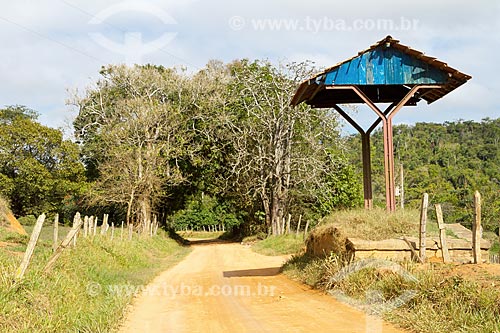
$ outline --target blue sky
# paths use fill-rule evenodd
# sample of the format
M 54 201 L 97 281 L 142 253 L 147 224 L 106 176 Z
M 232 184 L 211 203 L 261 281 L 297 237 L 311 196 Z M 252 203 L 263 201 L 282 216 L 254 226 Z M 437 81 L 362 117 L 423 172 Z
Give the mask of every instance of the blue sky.
M 479 120 L 486 117 L 495 118 L 500 116 L 500 104 L 496 98 L 500 89 L 498 51 L 500 47 L 500 2 L 489 0 L 468 1 L 458 0 L 423 0 L 416 2 L 380 0 L 376 1 L 335 1 L 331 0 L 287 1 L 255 0 L 251 2 L 178 0 L 172 1 L 24 0 L 11 1 L 1 0 L 0 23 L 0 37 L 2 44 L 0 55 L 0 106 L 16 104 L 25 105 L 41 113 L 40 121 L 48 126 L 68 129 L 75 112 L 65 101 L 76 93 L 80 93 L 98 79 L 100 66 L 111 63 L 150 63 L 187 68 L 188 72 L 203 68 L 209 59 L 219 59 L 227 62 L 240 58 L 266 58 L 274 62 L 282 60 L 296 61 L 313 60 L 320 67 L 330 66 L 354 55 L 387 35 L 391 35 L 403 43 L 437 58 L 474 77 L 467 84 L 429 106 L 422 102 L 418 107 L 406 107 L 395 117 L 395 123 L 413 123 L 423 121 L 441 122 L 462 119 Z M 373 117 L 370 111 L 362 109 L 356 116 L 361 123 L 369 123 Z

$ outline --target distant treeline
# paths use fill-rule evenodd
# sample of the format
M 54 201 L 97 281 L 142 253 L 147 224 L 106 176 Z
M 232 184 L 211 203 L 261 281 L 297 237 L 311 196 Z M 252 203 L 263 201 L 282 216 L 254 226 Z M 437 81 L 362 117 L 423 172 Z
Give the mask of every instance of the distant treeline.
M 461 120 L 442 124 L 432 123 L 417 123 L 413 125 L 394 125 L 394 152 L 396 168 L 403 164 L 404 170 L 405 204 L 414 207 L 419 206 L 422 193 L 428 192 L 432 203 L 439 203 L 443 205 L 446 222 L 459 222 L 469 226 L 472 220 L 472 208 L 473 192 L 479 189 L 483 198 L 483 219 L 486 230 L 497 230 L 500 216 L 500 119 L 487 118 L 479 122 Z M 372 143 L 372 161 L 375 201 L 379 204 L 384 204 L 383 151 L 382 134 L 380 130 L 373 134 Z M 358 166 L 361 174 L 360 147 L 360 139 L 358 135 L 347 138 L 351 160 Z M 400 185 L 399 172 L 396 172 L 396 185 Z

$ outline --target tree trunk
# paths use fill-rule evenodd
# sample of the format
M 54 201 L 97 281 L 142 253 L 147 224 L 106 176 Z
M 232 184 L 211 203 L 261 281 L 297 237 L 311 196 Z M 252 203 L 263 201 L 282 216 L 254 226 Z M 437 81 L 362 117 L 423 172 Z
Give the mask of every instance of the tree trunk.
M 142 224 L 144 227 L 145 231 L 147 231 L 148 224 L 151 219 L 151 209 L 149 201 L 149 198 L 145 197 L 143 197 L 140 202 L 141 212 L 141 220 Z
M 265 220 L 266 228 L 268 232 L 268 234 L 275 234 L 274 226 L 272 224 L 271 211 L 268 198 L 265 194 L 261 194 L 261 198 L 265 214 Z

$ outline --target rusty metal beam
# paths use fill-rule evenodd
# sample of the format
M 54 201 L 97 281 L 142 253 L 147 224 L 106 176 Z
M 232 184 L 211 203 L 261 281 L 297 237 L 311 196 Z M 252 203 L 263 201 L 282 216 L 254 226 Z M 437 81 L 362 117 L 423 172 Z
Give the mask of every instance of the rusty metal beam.
M 373 123 L 367 131 L 365 131 L 339 107 L 335 104 L 334 109 L 338 112 L 352 125 L 360 132 L 362 139 L 363 177 L 364 182 L 365 208 L 371 207 L 372 203 L 371 172 L 370 139 L 371 132 L 382 122 L 383 128 L 384 158 L 384 165 L 386 189 L 386 207 L 388 212 L 394 212 L 396 207 L 395 192 L 394 167 L 393 136 L 392 121 L 394 117 L 409 100 L 416 94 L 419 89 L 439 88 L 439 85 L 414 85 L 401 100 L 393 103 L 382 112 L 372 101 L 356 86 L 350 86 L 330 86 L 326 89 L 349 89 L 353 91 L 376 113 L 379 118 Z
M 370 133 L 361 133 L 362 145 L 362 161 L 363 169 L 364 191 L 364 203 L 365 209 L 373 209 L 373 199 L 372 182 L 371 173 L 372 175 L 371 166 L 371 161 L 370 138 Z
M 365 132 L 365 130 L 353 119 L 341 108 L 336 104 L 331 106 L 347 121 L 360 133 L 362 141 L 362 154 L 363 176 L 364 202 L 365 209 L 372 209 L 373 207 L 372 181 L 371 174 L 371 162 L 370 139 L 370 134 Z

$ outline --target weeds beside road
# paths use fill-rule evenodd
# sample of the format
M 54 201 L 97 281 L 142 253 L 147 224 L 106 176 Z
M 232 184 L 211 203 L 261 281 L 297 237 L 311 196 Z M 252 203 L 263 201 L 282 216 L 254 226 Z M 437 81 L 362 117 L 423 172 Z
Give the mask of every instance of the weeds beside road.
M 423 333 L 440 332 L 458 332 L 485 333 L 500 332 L 500 265 L 471 265 L 441 264 L 437 263 L 421 265 L 407 262 L 399 264 L 403 270 L 416 279 L 405 279 L 402 275 L 388 269 L 366 268 L 347 274 L 341 279 L 331 279 L 349 264 L 334 254 L 321 258 L 313 257 L 300 250 L 304 247 L 302 239 L 289 236 L 270 237 L 254 244 L 251 249 L 262 254 L 295 254 L 283 267 L 284 274 L 291 278 L 326 292 L 340 293 L 358 304 L 369 304 L 364 310 L 369 310 L 371 303 L 373 307 L 396 300 L 406 290 L 415 291 L 415 295 L 409 298 L 398 307 L 384 313 L 384 319 L 413 332 Z M 321 229 L 333 224 L 350 237 L 374 240 L 416 235 L 418 228 L 418 215 L 416 211 L 408 210 L 390 215 L 379 209 L 375 209 L 369 212 L 355 211 L 338 212 L 325 219 L 316 229 Z M 437 233 L 436 223 L 428 222 L 428 231 L 431 235 Z M 373 292 L 382 299 L 373 301 Z M 448 237 L 455 237 L 453 233 L 448 233 Z
M 46 275 L 42 274 L 41 270 L 52 252 L 52 244 L 48 241 L 40 241 L 35 251 L 34 259 L 24 279 L 18 283 L 13 282 L 14 273 L 21 259 L 28 238 L 2 232 L 1 239 L 14 246 L 0 247 L 0 332 L 106 332 L 116 328 L 133 296 L 129 293 L 118 294 L 109 292 L 105 287 L 112 285 L 145 285 L 157 274 L 182 259 L 191 250 L 180 246 L 161 232 L 158 236 L 151 238 L 134 237 L 131 241 L 110 240 L 105 237 L 98 237 L 91 239 L 79 238 L 77 247 L 64 252 L 53 271 Z M 98 291 L 94 286 L 100 286 Z

